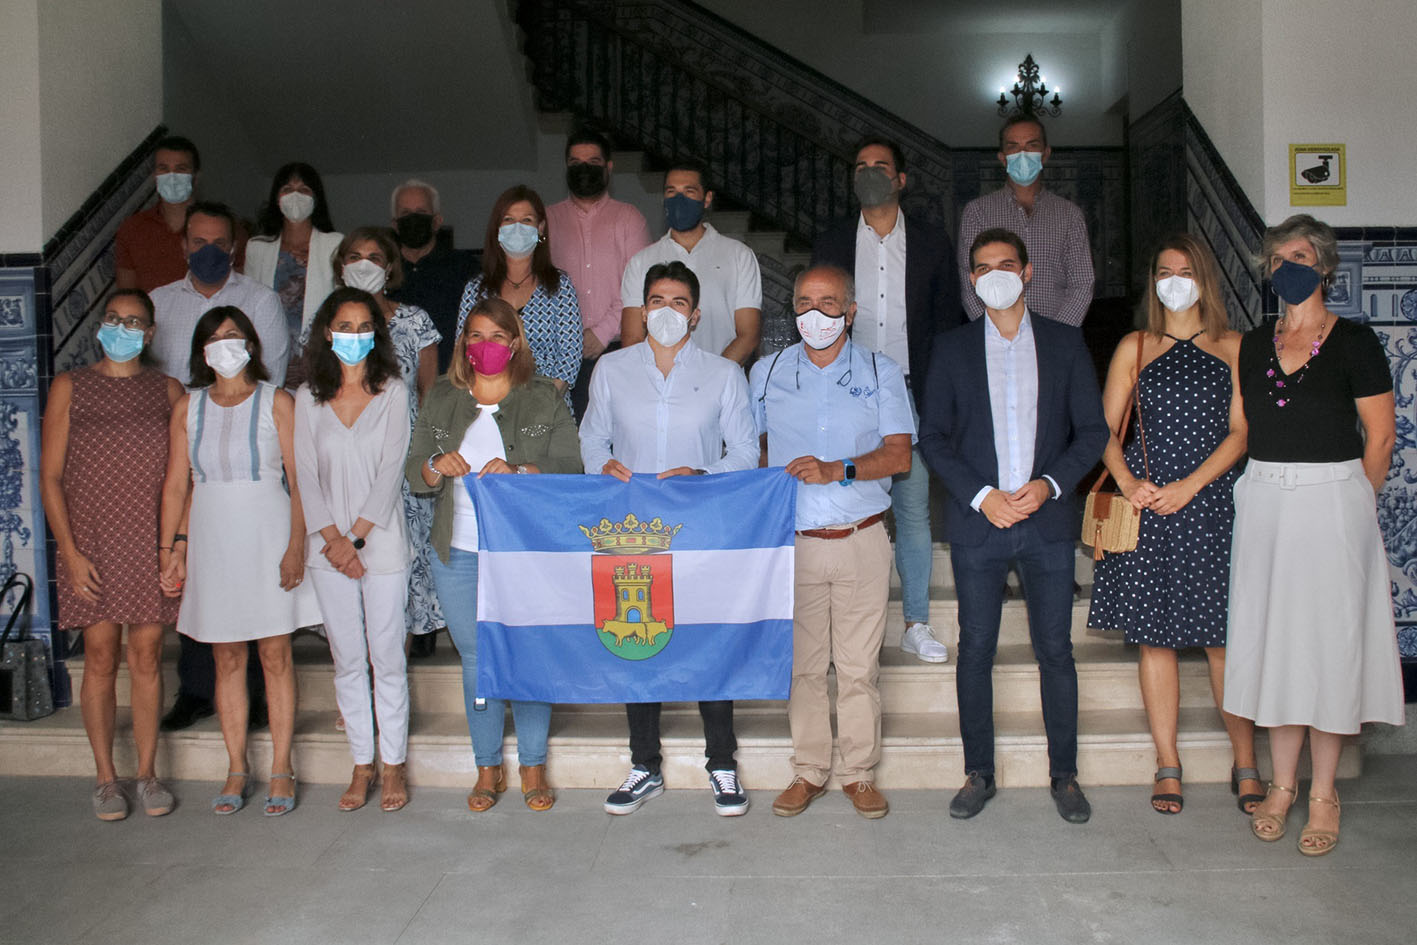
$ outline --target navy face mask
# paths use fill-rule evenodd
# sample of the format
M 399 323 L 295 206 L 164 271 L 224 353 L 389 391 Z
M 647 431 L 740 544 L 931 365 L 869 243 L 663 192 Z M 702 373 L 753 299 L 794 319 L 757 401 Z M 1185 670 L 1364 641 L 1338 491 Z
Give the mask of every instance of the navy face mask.
M 682 232 L 694 229 L 698 225 L 702 218 L 705 207 L 704 201 L 697 201 L 683 194 L 676 194 L 664 200 L 664 208 L 667 225 L 673 230 Z
M 210 242 L 188 256 L 188 262 L 191 273 L 198 281 L 210 285 L 222 282 L 231 271 L 232 255 L 216 244 Z
M 1320 285 L 1323 279 L 1322 275 L 1312 267 L 1285 260 L 1270 274 L 1271 284 L 1276 294 L 1287 304 L 1296 305 L 1308 299 Z

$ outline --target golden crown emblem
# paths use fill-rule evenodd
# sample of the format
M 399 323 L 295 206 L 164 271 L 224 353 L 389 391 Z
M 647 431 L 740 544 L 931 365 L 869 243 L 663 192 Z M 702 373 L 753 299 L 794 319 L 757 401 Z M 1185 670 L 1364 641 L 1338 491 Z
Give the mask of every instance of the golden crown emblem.
M 577 526 L 589 540 L 594 552 L 614 554 L 643 554 L 669 551 L 674 536 L 682 528 L 682 524 L 668 526 L 658 516 L 648 522 L 642 522 L 631 512 L 620 522 L 612 522 L 606 517 L 593 527 Z

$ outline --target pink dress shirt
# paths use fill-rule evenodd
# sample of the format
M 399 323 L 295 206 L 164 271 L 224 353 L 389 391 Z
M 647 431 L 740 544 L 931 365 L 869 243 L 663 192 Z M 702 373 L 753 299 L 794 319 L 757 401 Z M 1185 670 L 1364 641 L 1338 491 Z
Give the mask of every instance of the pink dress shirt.
M 605 196 L 584 210 L 570 198 L 547 207 L 548 240 L 553 264 L 569 275 L 576 290 L 583 326 L 591 330 L 604 345 L 618 337 L 621 323 L 621 280 L 626 265 L 632 256 L 651 243 L 643 213 L 631 205 Z

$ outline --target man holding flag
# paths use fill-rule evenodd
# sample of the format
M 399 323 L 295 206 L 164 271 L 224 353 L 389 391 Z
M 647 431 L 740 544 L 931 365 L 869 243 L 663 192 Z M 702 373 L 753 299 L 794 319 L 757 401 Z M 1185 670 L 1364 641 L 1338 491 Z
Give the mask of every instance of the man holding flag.
M 816 266 L 797 276 L 793 302 L 802 342 L 756 364 L 752 372 L 750 401 L 759 433 L 765 436 L 768 462 L 797 478 L 792 680 L 789 703 L 794 779 L 772 806 L 779 816 L 799 815 L 825 788 L 832 771 L 832 735 L 826 671 L 835 664 L 838 684 L 837 711 L 842 766 L 838 775 L 857 812 L 869 819 L 886 816 L 888 804 L 871 780 L 880 756 L 881 709 L 877 680 L 885 624 L 891 556 L 890 542 L 881 520 L 890 502 L 890 478 L 910 468 L 914 424 L 901 368 L 888 357 L 854 346 L 846 333 L 856 313 L 852 278 L 837 266 Z
M 648 337 L 642 342 L 601 356 L 590 381 L 589 402 L 580 433 L 582 456 L 587 472 L 599 472 L 629 482 L 633 474 L 655 474 L 659 479 L 745 470 L 756 465 L 755 427 L 748 405 L 747 385 L 739 365 L 693 344 L 690 336 L 699 319 L 699 282 L 694 272 L 678 260 L 650 267 L 645 276 L 642 313 Z M 604 808 L 610 814 L 628 814 L 663 791 L 660 739 L 661 702 L 626 704 L 633 767 L 622 785 L 605 800 Z M 701 701 L 709 779 L 718 815 L 742 815 L 750 804 L 736 774 L 732 700 Z

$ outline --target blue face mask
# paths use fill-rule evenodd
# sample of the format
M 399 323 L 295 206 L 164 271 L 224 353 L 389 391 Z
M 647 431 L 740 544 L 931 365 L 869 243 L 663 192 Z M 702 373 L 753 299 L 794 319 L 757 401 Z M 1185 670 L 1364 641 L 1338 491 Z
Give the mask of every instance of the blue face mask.
M 130 329 L 119 324 L 102 324 L 97 333 L 97 339 L 108 359 L 118 363 L 128 362 L 139 355 L 145 346 L 145 331 L 140 329 Z
M 337 357 L 346 365 L 355 365 L 364 360 L 372 350 L 375 344 L 375 332 L 352 333 L 332 332 L 331 348 Z
M 1035 181 L 1041 172 L 1043 164 L 1043 157 L 1042 152 L 1022 151 L 1006 155 L 1006 170 L 1009 177 L 1020 186 L 1027 186 Z
M 540 238 L 540 233 L 537 227 L 529 224 L 519 222 L 501 225 L 498 231 L 498 242 L 509 257 L 522 258 L 531 254 L 534 250 Z
M 701 221 L 705 207 L 704 201 L 693 199 L 683 194 L 676 194 L 663 200 L 666 222 L 670 229 L 681 232 L 694 229 Z
M 171 204 L 181 204 L 190 198 L 193 188 L 193 174 L 171 172 L 162 174 L 156 175 L 156 189 L 162 200 Z
M 198 281 L 210 285 L 221 283 L 231 271 L 232 255 L 214 243 L 208 243 L 188 256 L 189 271 Z
M 1270 274 L 1272 289 L 1287 305 L 1296 305 L 1308 299 L 1320 285 L 1323 279 L 1322 275 L 1312 267 L 1285 260 Z

